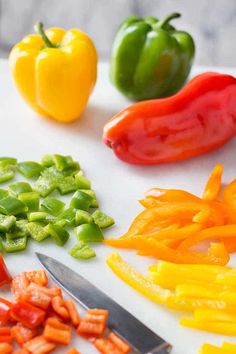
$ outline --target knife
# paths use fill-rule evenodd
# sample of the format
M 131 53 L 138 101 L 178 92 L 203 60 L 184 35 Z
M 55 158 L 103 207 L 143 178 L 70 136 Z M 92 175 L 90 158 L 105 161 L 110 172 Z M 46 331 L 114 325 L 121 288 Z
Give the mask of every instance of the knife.
M 86 309 L 93 308 L 103 308 L 109 311 L 108 328 L 115 332 L 130 344 L 136 352 L 144 354 L 166 354 L 171 352 L 171 345 L 143 324 L 131 314 L 119 305 L 113 300 L 97 288 L 84 278 L 60 262 L 48 256 L 36 252 L 36 255 L 43 267 L 60 286 Z

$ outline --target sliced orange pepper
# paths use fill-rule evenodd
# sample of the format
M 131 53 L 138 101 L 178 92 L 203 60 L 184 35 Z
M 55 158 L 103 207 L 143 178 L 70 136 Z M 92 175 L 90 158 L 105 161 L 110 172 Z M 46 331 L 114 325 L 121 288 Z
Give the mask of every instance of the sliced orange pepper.
M 0 353 L 3 354 L 11 354 L 13 351 L 13 347 L 8 343 L 0 343 Z
M 223 171 L 224 168 L 222 164 L 217 164 L 214 168 L 206 184 L 203 195 L 203 199 L 209 201 L 216 200 L 220 191 L 221 186 L 221 182 Z
M 76 328 L 79 325 L 80 321 L 80 316 L 75 305 L 73 301 L 68 299 L 64 301 L 64 304 L 69 314 L 72 323 Z
M 68 345 L 71 339 L 71 331 L 69 326 L 65 324 L 64 324 L 59 320 L 55 318 L 48 318 L 46 322 L 46 324 L 43 331 L 43 337 L 47 340 L 51 342 L 64 345 Z
M 157 240 L 170 239 L 174 239 L 178 240 L 179 239 L 183 239 L 199 231 L 203 228 L 203 226 L 199 224 L 191 224 L 177 229 L 173 228 L 169 228 L 155 232 L 151 233 L 145 233 L 141 235 L 145 236 L 157 239 Z
M 168 189 L 156 188 L 152 188 L 145 193 L 145 199 L 139 201 L 143 206 L 148 207 L 155 206 L 160 203 L 171 202 L 180 202 L 178 201 L 187 202 L 199 201 L 202 200 L 198 197 L 186 191 L 182 190 Z
M 110 333 L 107 338 L 116 345 L 116 347 L 120 349 L 122 353 L 126 354 L 130 352 L 131 348 L 130 345 L 129 345 L 123 340 L 113 332 L 110 332 Z
M 69 313 L 64 304 L 64 301 L 62 297 L 60 296 L 56 296 L 52 298 L 51 302 L 53 310 L 61 317 L 66 320 L 70 318 Z
M 231 183 L 226 186 L 223 192 L 222 200 L 235 212 L 236 212 L 236 179 L 234 179 Z
M 56 346 L 55 344 L 50 342 L 47 340 L 42 336 L 38 336 L 27 342 L 23 345 L 23 348 L 29 351 L 30 353 L 35 354 L 46 354 L 51 352 Z
M 225 245 L 226 248 L 229 253 L 233 253 L 236 252 L 236 238 L 234 237 L 228 237 L 230 238 L 221 239 L 221 240 Z
M 181 250 L 186 250 L 202 242 L 202 241 L 214 239 L 220 239 L 232 237 L 236 237 L 236 224 L 229 224 L 231 225 L 227 225 L 217 226 L 205 229 L 198 232 L 194 235 L 184 240 L 180 245 L 178 249 Z

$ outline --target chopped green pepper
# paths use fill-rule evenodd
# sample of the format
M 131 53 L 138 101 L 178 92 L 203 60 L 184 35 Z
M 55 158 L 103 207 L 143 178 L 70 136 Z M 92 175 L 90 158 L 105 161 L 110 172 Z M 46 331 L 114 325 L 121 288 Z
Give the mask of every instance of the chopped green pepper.
M 77 226 L 78 226 L 78 225 L 91 223 L 93 222 L 93 218 L 92 217 L 89 213 L 83 210 L 78 210 L 76 211 L 75 222 Z
M 75 176 L 76 186 L 77 184 L 77 189 L 90 189 L 91 187 L 91 182 L 84 176 L 82 171 L 79 171 Z
M 39 223 L 35 222 L 31 222 L 27 224 L 27 229 L 29 233 L 29 234 L 31 237 L 32 238 L 38 242 L 40 242 L 49 236 L 48 232 L 47 232 L 45 227 L 44 227 Z
M 91 197 L 92 197 L 92 201 L 90 205 L 91 208 L 96 208 L 98 207 L 98 203 L 95 192 L 93 190 L 87 189 L 80 189 L 80 191 L 87 194 Z
M 0 162 L 2 162 L 6 165 L 15 165 L 17 163 L 17 159 L 16 158 L 8 157 L 0 157 Z
M 45 211 L 54 216 L 56 216 L 62 212 L 65 206 L 65 203 L 55 198 L 48 197 L 46 198 L 45 198 L 41 205 L 41 208 Z
M 70 236 L 68 231 L 63 228 L 62 226 L 55 224 L 49 224 L 45 227 L 45 231 L 48 233 L 58 246 L 62 246 L 68 241 L 69 237 Z
M 41 161 L 41 165 L 44 167 L 50 167 L 54 165 L 53 156 L 51 155 L 44 155 Z
M 14 173 L 13 169 L 9 166 L 5 166 L 7 167 L 0 167 L 0 183 L 4 183 L 14 178 Z
M 17 183 L 10 184 L 8 187 L 10 191 L 10 193 L 14 195 L 14 196 L 18 196 L 21 192 L 22 193 L 32 192 L 32 189 L 29 183 L 25 182 L 15 182 Z
M 17 238 L 13 239 L 8 235 L 10 234 L 6 234 L 6 241 L 4 245 L 4 250 L 9 253 L 14 252 L 16 252 L 21 251 L 25 249 L 27 245 L 27 236 Z
M 8 191 L 3 189 L 0 189 L 0 200 L 1 200 L 5 198 L 9 195 Z
M 28 211 L 38 211 L 39 207 L 39 203 L 40 199 L 39 193 L 35 192 L 28 192 L 26 193 L 20 193 L 18 197 L 18 199 L 24 203 L 28 208 Z
M 47 216 L 47 213 L 45 212 L 41 212 L 37 211 L 39 212 L 32 212 L 27 214 L 28 221 L 31 222 L 43 220 L 45 220 Z
M 45 198 L 46 197 L 52 192 L 56 189 L 57 185 L 56 185 L 55 181 L 45 178 L 41 176 L 40 176 L 38 180 L 35 182 L 34 186 L 34 190 L 40 194 L 41 196 Z
M 0 238 L 0 251 L 3 251 L 4 247 L 3 249 L 3 241 L 1 235 Z
M 73 196 L 70 203 L 70 207 L 77 209 L 81 209 L 87 211 L 88 211 L 89 207 L 90 207 L 93 200 L 93 198 L 89 195 L 88 194 L 81 191 L 77 191 Z
M 38 163 L 31 161 L 27 161 L 19 163 L 18 162 L 17 167 L 18 171 L 22 174 L 27 178 L 38 177 L 42 171 L 43 169 L 43 167 Z
M 28 211 L 28 207 L 21 201 L 14 197 L 9 196 L 1 200 L 0 201 L 0 212 L 7 215 L 17 215 L 22 213 L 26 213 Z
M 67 176 L 58 181 L 58 189 L 61 195 L 64 195 L 73 192 L 77 190 L 77 187 L 75 179 L 73 176 Z
M 96 224 L 101 228 L 106 228 L 113 225 L 115 223 L 113 218 L 112 218 L 99 210 L 96 210 L 92 215 L 95 225 Z
M 89 242 L 101 242 L 104 238 L 102 233 L 101 230 L 98 225 L 94 224 L 83 224 L 81 225 L 80 225 L 74 229 L 75 234 L 78 240 L 78 241 Z
M 58 221 L 65 220 L 68 226 L 75 226 L 75 216 L 76 214 L 73 208 L 68 208 L 58 215 L 56 223 Z
M 69 252 L 69 254 L 73 257 L 77 259 L 88 259 L 92 258 L 96 256 L 96 254 L 92 248 L 91 248 L 86 244 L 82 242 L 80 242 L 72 248 Z
M 54 163 L 58 171 L 62 171 L 72 166 L 73 165 L 73 161 L 72 157 L 68 155 L 69 156 L 58 155 L 60 154 L 54 154 L 52 157 Z
M 27 229 L 28 221 L 24 219 L 20 220 L 17 220 L 15 224 L 15 227 L 8 232 L 8 235 L 9 239 L 13 239 L 22 237 L 27 236 L 28 238 L 29 234 L 29 233 Z
M 16 219 L 15 216 L 11 215 L 12 216 L 8 216 L 0 214 L 0 231 L 4 232 L 8 232 L 16 223 Z

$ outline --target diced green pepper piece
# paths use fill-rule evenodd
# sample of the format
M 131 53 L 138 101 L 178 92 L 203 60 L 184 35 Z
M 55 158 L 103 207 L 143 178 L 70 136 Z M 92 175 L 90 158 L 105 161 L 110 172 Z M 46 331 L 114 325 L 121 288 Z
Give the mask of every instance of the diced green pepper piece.
M 84 176 L 82 171 L 79 171 L 75 176 L 76 186 L 77 184 L 77 189 L 90 189 L 91 187 L 91 182 Z
M 78 241 L 89 242 L 101 242 L 104 238 L 102 233 L 101 230 L 98 225 L 94 224 L 82 224 L 74 229 L 74 231 Z
M 18 199 L 24 203 L 28 208 L 28 211 L 38 211 L 39 207 L 40 198 L 39 193 L 35 192 L 29 192 L 25 193 L 20 193 L 18 197 Z
M 10 193 L 14 195 L 14 196 L 18 196 L 21 192 L 22 193 L 32 192 L 32 189 L 29 183 L 25 182 L 15 182 L 17 183 L 10 184 L 8 187 L 10 191 Z
M 49 224 L 45 227 L 45 231 L 48 233 L 58 246 L 63 246 L 68 240 L 70 235 L 68 231 L 61 226 L 56 224 Z
M 83 210 L 78 210 L 76 211 L 75 222 L 77 226 L 78 226 L 78 225 L 91 223 L 93 222 L 93 218 L 92 217 L 89 213 Z
M 10 234 L 6 234 L 6 241 L 4 245 L 4 250 L 9 253 L 14 252 L 16 252 L 21 251 L 25 249 L 27 245 L 27 236 L 16 238 L 12 239 L 9 235 Z
M 61 195 L 64 195 L 73 192 L 77 190 L 76 181 L 75 183 L 75 178 L 72 176 L 67 176 L 58 181 L 58 189 Z
M 80 189 L 80 191 L 87 194 L 91 197 L 92 197 L 92 201 L 90 207 L 92 208 L 96 208 L 98 207 L 98 203 L 95 192 L 93 190 L 87 189 Z
M 32 212 L 27 214 L 28 221 L 31 222 L 45 220 L 47 216 L 47 213 L 46 212 L 42 212 L 38 211 L 39 212 Z
M 8 157 L 0 157 L 0 162 L 4 162 L 3 163 L 5 166 L 10 165 L 15 165 L 17 163 L 17 159 L 16 158 Z
M 10 229 L 14 227 L 16 223 L 16 219 L 15 216 L 11 215 L 12 216 L 8 216 L 0 214 L 0 231 L 4 232 L 8 232 Z
M 106 214 L 100 211 L 101 210 L 96 210 L 92 215 L 95 225 L 96 224 L 101 228 L 106 228 L 111 226 L 115 223 L 113 218 L 112 218 Z
M 58 221 L 65 220 L 68 226 L 75 226 L 75 215 L 76 215 L 74 210 L 73 208 L 69 208 L 65 210 L 61 213 L 60 213 L 56 219 L 56 223 Z
M 29 233 L 27 229 L 28 221 L 24 219 L 20 220 L 17 220 L 14 228 L 9 231 L 8 234 L 9 239 L 14 239 L 27 236 L 28 238 L 29 234 Z
M 0 239 L 0 251 L 3 251 L 4 247 L 3 249 L 3 241 L 1 236 Z
M 55 181 L 45 178 L 41 176 L 40 176 L 38 180 L 35 182 L 34 186 L 34 190 L 40 194 L 41 196 L 45 198 L 46 197 L 52 192 L 56 189 L 57 185 L 56 185 Z
M 4 199 L 5 198 L 9 195 L 8 191 L 4 189 L 0 189 L 0 200 Z
M 45 198 L 41 205 L 42 210 L 43 210 L 54 216 L 56 216 L 62 212 L 65 206 L 65 203 L 60 200 L 59 200 L 55 198 L 48 197 L 46 198 Z
M 4 183 L 14 178 L 14 173 L 13 169 L 9 166 L 5 166 L 7 167 L 0 167 L 0 183 Z
M 88 259 L 92 258 L 96 256 L 96 254 L 92 248 L 91 248 L 86 244 L 82 242 L 80 242 L 72 248 L 69 252 L 69 254 L 73 257 L 77 259 Z
M 31 237 L 32 238 L 38 242 L 40 242 L 49 236 L 49 235 L 46 230 L 47 229 L 40 224 L 41 223 L 35 222 L 31 222 L 27 224 L 27 229 L 29 233 L 29 234 Z
M 1 200 L 0 201 L 0 212 L 6 215 L 16 215 L 25 213 L 28 211 L 28 207 L 21 201 L 14 197 L 9 196 Z
M 58 155 L 60 154 L 54 154 L 52 157 L 54 163 L 58 171 L 62 171 L 72 166 L 73 165 L 73 161 L 72 157 L 68 155 L 69 156 Z
M 54 165 L 53 156 L 51 155 L 44 155 L 41 161 L 41 165 L 44 167 L 50 167 Z
M 38 177 L 42 171 L 43 169 L 43 168 L 39 163 L 31 161 L 26 161 L 17 164 L 17 170 L 27 178 Z
M 79 209 L 83 210 L 88 211 L 89 207 L 90 207 L 92 202 L 93 202 L 93 198 L 89 195 L 88 194 L 81 191 L 77 191 L 73 196 L 70 203 L 70 207 L 77 209 Z

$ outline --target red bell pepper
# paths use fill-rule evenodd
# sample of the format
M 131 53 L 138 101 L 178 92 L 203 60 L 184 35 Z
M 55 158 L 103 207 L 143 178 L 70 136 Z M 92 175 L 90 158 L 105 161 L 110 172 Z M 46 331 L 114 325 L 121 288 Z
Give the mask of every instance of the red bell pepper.
M 0 287 L 1 287 L 6 284 L 10 283 L 12 279 L 7 269 L 6 265 L 2 256 L 0 254 Z
M 229 75 L 208 72 L 197 76 L 193 79 L 180 91 L 176 95 L 166 98 L 146 101 L 134 104 L 119 113 L 105 125 L 103 139 L 105 144 L 112 148 L 117 157 L 126 162 L 134 164 L 141 164 L 145 165 L 176 161 L 186 159 L 206 153 L 221 146 L 235 136 L 236 132 L 236 79 Z
M 0 325 L 3 325 L 7 323 L 10 319 L 10 312 L 12 304 L 12 303 L 5 299 L 1 298 L 0 299 Z
M 12 306 L 11 311 L 11 316 L 16 320 L 20 322 L 25 326 L 33 329 L 34 328 L 38 327 L 44 320 L 45 316 L 45 311 L 25 302 L 21 302 L 23 303 L 17 303 Z

